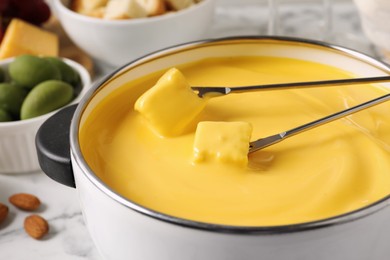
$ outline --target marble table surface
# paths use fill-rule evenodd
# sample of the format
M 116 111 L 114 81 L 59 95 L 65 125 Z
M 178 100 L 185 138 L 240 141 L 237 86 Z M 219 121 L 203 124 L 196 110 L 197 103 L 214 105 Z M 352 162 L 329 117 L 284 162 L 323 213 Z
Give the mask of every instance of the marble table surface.
M 0 227 L 0 260 L 24 260 L 28 259 L 53 260 L 101 260 L 98 253 L 84 224 L 78 200 L 78 195 L 76 190 L 56 183 L 47 177 L 41 172 L 12 175 L 0 175 L 0 202 L 7 203 L 10 207 L 10 215 Z M 215 20 L 209 32 L 210 37 L 219 37 L 239 35 L 256 35 L 267 34 L 268 9 L 265 4 L 233 4 L 229 5 L 221 5 L 217 7 Z M 329 29 L 325 40 L 350 47 L 375 56 L 375 51 L 362 33 L 357 12 L 352 2 L 345 1 L 332 7 L 332 25 Z M 38 213 L 47 219 L 50 226 L 50 233 L 40 242 L 31 238 L 23 231 L 23 221 L 27 213 L 17 210 L 8 204 L 8 197 L 13 193 L 25 192 L 37 195 L 44 204 Z M 314 10 L 307 10 L 307 5 L 294 4 L 286 7 L 280 16 L 285 25 L 281 33 L 295 36 L 310 35 L 302 31 L 308 19 L 313 19 Z

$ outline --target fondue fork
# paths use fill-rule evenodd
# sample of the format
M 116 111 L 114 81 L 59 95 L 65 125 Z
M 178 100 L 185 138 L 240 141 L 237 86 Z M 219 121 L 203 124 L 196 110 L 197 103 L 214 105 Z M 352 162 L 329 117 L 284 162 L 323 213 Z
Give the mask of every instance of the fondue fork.
M 373 99 L 355 106 L 335 113 L 314 121 L 305 124 L 286 131 L 250 142 L 249 153 L 251 153 L 280 142 L 290 137 L 298 134 L 333 121 L 352 114 L 371 107 L 382 103 L 390 99 L 390 93 L 374 99 Z
M 390 81 L 390 76 L 381 76 L 377 77 L 368 77 L 360 78 L 340 79 L 332 80 L 312 81 L 302 82 L 284 83 L 261 85 L 244 86 L 232 87 L 220 87 L 216 86 L 212 87 L 204 86 L 206 87 L 198 86 L 194 86 L 190 88 L 197 93 L 199 97 L 203 97 L 207 94 L 215 96 L 216 95 L 226 95 L 230 93 L 240 93 L 249 91 L 270 90 L 279 90 L 297 88 L 325 87 L 360 84 L 381 82 Z

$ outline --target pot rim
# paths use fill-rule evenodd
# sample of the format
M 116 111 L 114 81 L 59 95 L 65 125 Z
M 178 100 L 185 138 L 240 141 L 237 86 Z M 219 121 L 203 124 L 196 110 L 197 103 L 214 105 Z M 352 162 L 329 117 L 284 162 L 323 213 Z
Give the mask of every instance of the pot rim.
M 323 219 L 307 222 L 283 225 L 271 226 L 238 226 L 217 224 L 202 222 L 176 217 L 153 210 L 138 204 L 128 199 L 117 193 L 102 181 L 93 171 L 89 166 L 82 155 L 78 139 L 78 131 L 80 120 L 84 110 L 98 89 L 108 82 L 112 77 L 125 68 L 128 68 L 156 58 L 174 53 L 178 51 L 183 51 L 207 44 L 220 44 L 224 42 L 269 40 L 296 44 L 300 44 L 323 48 L 338 52 L 368 63 L 373 66 L 388 72 L 390 75 L 390 66 L 370 56 L 351 49 L 320 41 L 300 38 L 280 36 L 235 36 L 215 39 L 208 39 L 181 44 L 162 49 L 134 60 L 120 67 L 96 82 L 84 96 L 77 107 L 72 120 L 70 131 L 70 146 L 72 158 L 72 163 L 76 163 L 87 178 L 93 185 L 113 200 L 118 203 L 136 212 L 163 222 L 189 228 L 221 233 L 244 234 L 281 234 L 305 231 L 333 226 L 351 222 L 373 214 L 385 208 L 390 205 L 390 195 L 362 208 L 339 215 Z

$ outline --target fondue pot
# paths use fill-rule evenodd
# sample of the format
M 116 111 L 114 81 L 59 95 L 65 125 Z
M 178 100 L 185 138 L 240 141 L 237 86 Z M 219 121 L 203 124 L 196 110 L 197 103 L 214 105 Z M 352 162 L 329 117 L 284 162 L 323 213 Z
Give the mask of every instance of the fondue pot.
M 125 83 L 154 72 L 170 68 L 176 65 L 214 57 L 249 56 L 265 56 L 293 58 L 316 62 L 336 67 L 360 76 L 378 76 L 390 74 L 389 66 L 363 54 L 352 50 L 315 41 L 281 37 L 238 37 L 196 42 L 176 46 L 156 52 L 131 62 L 105 77 L 94 85 L 77 106 L 67 107 L 53 116 L 44 123 L 37 134 L 36 143 L 41 167 L 48 176 L 61 183 L 75 188 L 78 192 L 85 223 L 97 248 L 104 259 L 175 260 L 199 259 L 222 260 L 247 260 L 251 259 L 296 260 L 310 259 L 323 260 L 381 260 L 390 259 L 390 196 L 358 210 L 334 217 L 311 222 L 279 226 L 233 226 L 205 223 L 179 218 L 158 212 L 138 204 L 118 194 L 100 179 L 88 165 L 81 151 L 79 141 L 79 131 L 94 108 L 108 95 Z

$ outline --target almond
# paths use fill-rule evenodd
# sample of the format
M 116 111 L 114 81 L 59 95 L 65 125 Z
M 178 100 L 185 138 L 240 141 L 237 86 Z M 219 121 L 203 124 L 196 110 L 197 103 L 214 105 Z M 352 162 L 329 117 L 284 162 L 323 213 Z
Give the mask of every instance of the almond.
M 0 224 L 7 218 L 8 212 L 8 207 L 5 205 L 1 203 L 0 204 Z
M 36 210 L 40 205 L 41 203 L 39 199 L 35 196 L 30 194 L 22 193 L 18 193 L 20 194 L 16 194 L 12 195 L 9 199 L 9 202 L 15 206 L 16 207 L 23 210 L 30 211 Z
M 38 215 L 31 215 L 27 217 L 26 218 L 24 222 L 24 228 L 27 234 L 28 234 L 33 238 L 37 239 L 41 239 L 43 236 L 47 234 L 49 230 L 49 226 L 47 221 L 45 219 Z

